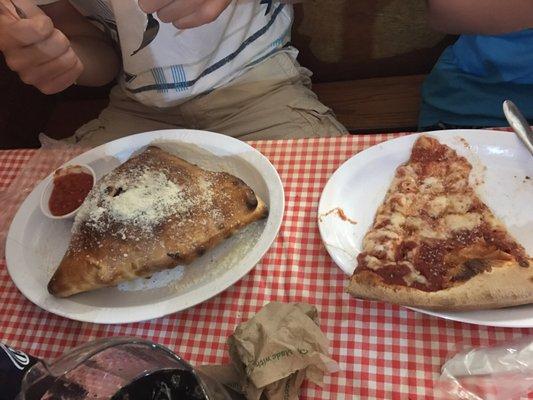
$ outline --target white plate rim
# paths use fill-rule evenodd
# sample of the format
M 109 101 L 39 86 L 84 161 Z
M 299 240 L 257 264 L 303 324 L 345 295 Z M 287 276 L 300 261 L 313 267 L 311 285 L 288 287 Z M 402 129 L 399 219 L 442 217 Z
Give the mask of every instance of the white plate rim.
M 342 267 L 336 252 L 327 243 L 324 225 L 321 221 L 321 215 L 329 211 L 325 206 L 329 194 L 333 189 L 339 176 L 359 157 L 374 156 L 382 146 L 388 146 L 413 143 L 421 135 L 427 135 L 437 137 L 444 135 L 453 135 L 466 136 L 472 133 L 477 134 L 481 133 L 489 135 L 509 135 L 505 137 L 513 137 L 512 132 L 504 131 L 481 129 L 454 129 L 452 130 L 446 130 L 426 132 L 418 132 L 383 141 L 375 145 L 369 147 L 355 154 L 343 162 L 334 172 L 329 178 L 321 194 L 319 202 L 317 215 L 319 230 L 322 242 L 325 248 L 337 267 L 343 271 L 348 276 L 352 275 Z M 467 312 L 443 312 L 411 307 L 404 307 L 418 312 L 447 320 L 478 325 L 509 328 L 533 328 L 533 318 L 528 322 L 521 322 L 521 320 L 499 321 L 485 321 L 474 318 L 470 315 L 477 311 Z M 533 308 L 533 304 L 525 306 Z
M 98 324 L 125 324 L 145 321 L 162 317 L 182 311 L 204 302 L 228 289 L 245 276 L 256 266 L 269 249 L 277 236 L 283 220 L 285 204 L 284 188 L 278 172 L 269 160 L 259 151 L 243 141 L 224 135 L 212 132 L 188 129 L 169 129 L 135 134 L 101 145 L 81 154 L 64 164 L 81 163 L 93 154 L 104 153 L 107 148 L 109 155 L 118 154 L 118 149 L 122 149 L 129 144 L 133 146 L 133 151 L 146 146 L 156 140 L 174 141 L 197 145 L 201 148 L 203 143 L 208 143 L 212 146 L 220 143 L 220 150 L 225 147 L 239 149 L 253 157 L 254 167 L 261 173 L 269 191 L 269 216 L 261 236 L 251 251 L 241 259 L 237 268 L 231 268 L 211 281 L 186 293 L 187 297 L 195 300 L 185 300 L 176 305 L 176 299 L 184 296 L 182 295 L 156 303 L 164 306 L 156 307 L 152 304 L 100 310 L 95 306 L 89 317 L 65 311 L 60 302 L 69 299 L 56 299 L 51 296 L 44 304 L 34 294 L 29 292 L 22 281 L 24 277 L 17 273 L 16 269 L 21 259 L 19 255 L 23 249 L 20 244 L 24 233 L 25 212 L 33 209 L 31 203 L 34 197 L 38 197 L 50 175 L 41 181 L 26 198 L 19 208 L 10 226 L 6 240 L 5 258 L 8 272 L 16 287 L 26 298 L 39 307 L 54 314 L 73 320 Z

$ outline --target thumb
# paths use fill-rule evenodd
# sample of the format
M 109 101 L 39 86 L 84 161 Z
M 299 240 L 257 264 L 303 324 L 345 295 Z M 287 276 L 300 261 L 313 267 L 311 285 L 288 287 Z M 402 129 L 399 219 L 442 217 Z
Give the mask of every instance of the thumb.
M 26 14 L 26 18 L 15 18 L 11 16 L 0 15 L 0 50 L 5 51 L 20 47 L 31 45 L 42 41 L 49 37 L 54 31 L 54 26 L 51 19 L 35 5 L 29 4 L 30 8 L 26 9 L 19 8 Z M 28 3 L 28 0 L 15 0 L 17 3 L 17 7 L 19 7 L 19 2 L 23 2 Z M 0 0 L 4 6 L 7 0 Z M 16 15 L 15 11 L 12 12 Z
M 28 0 L 13 0 L 14 4 L 19 8 L 25 13 L 27 17 L 31 18 L 40 15 L 45 15 L 43 11 L 36 5 L 34 1 Z M 13 4 L 8 0 L 0 0 L 6 6 L 12 10 L 16 14 Z M 41 2 L 46 4 L 46 1 Z M 48 1 L 49 4 L 53 1 Z

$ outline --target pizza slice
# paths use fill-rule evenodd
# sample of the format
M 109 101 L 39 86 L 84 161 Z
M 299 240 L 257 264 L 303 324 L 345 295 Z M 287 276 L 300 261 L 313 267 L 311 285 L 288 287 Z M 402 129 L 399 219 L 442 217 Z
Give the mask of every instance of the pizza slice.
M 57 270 L 48 284 L 48 292 L 60 298 L 103 287 L 114 286 L 121 282 L 151 275 L 156 272 L 182 264 L 188 264 L 241 228 L 268 215 L 268 210 L 264 202 L 239 178 L 224 172 L 213 172 L 202 169 L 156 147 L 149 147 L 142 153 L 130 159 L 97 182 L 78 212 L 73 226 L 71 239 L 68 249 Z
M 504 226 L 476 194 L 469 182 L 469 178 L 472 167 L 466 159 L 433 138 L 423 135 L 415 142 L 409 161 L 398 168 L 383 203 L 378 209 L 373 225 L 364 237 L 362 251 L 357 258 L 358 265 L 349 283 L 348 292 L 358 298 L 382 300 L 409 306 L 433 309 L 460 310 L 498 308 L 529 303 L 533 303 L 533 266 L 523 247 L 513 239 Z

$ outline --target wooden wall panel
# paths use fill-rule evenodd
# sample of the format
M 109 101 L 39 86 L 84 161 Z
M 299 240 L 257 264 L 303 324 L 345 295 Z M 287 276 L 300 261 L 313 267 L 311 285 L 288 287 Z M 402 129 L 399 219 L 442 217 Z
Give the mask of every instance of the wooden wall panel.
M 445 47 L 453 41 L 451 37 L 432 31 L 426 23 L 425 0 L 308 0 L 296 7 L 296 18 L 293 33 L 293 43 L 300 51 L 300 63 L 314 72 L 314 80 L 318 82 L 360 79 L 365 78 L 407 75 L 428 73 Z

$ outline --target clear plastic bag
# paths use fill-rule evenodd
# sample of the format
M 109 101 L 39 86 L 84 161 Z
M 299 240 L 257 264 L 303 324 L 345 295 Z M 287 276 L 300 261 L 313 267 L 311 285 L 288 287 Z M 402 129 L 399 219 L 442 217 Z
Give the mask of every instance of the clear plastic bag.
M 52 139 L 42 134 L 39 137 L 41 146 L 22 168 L 16 177 L 6 189 L 0 191 L 0 259 L 5 258 L 5 243 L 10 225 L 14 216 L 25 199 L 39 182 L 63 164 L 80 154 L 90 149 L 79 145 L 74 145 Z
M 512 342 L 490 347 L 484 347 L 466 350 L 457 354 L 451 358 L 443 365 L 441 377 L 437 383 L 437 398 L 441 399 L 482 400 L 508 400 L 533 398 L 533 337 L 529 336 Z

